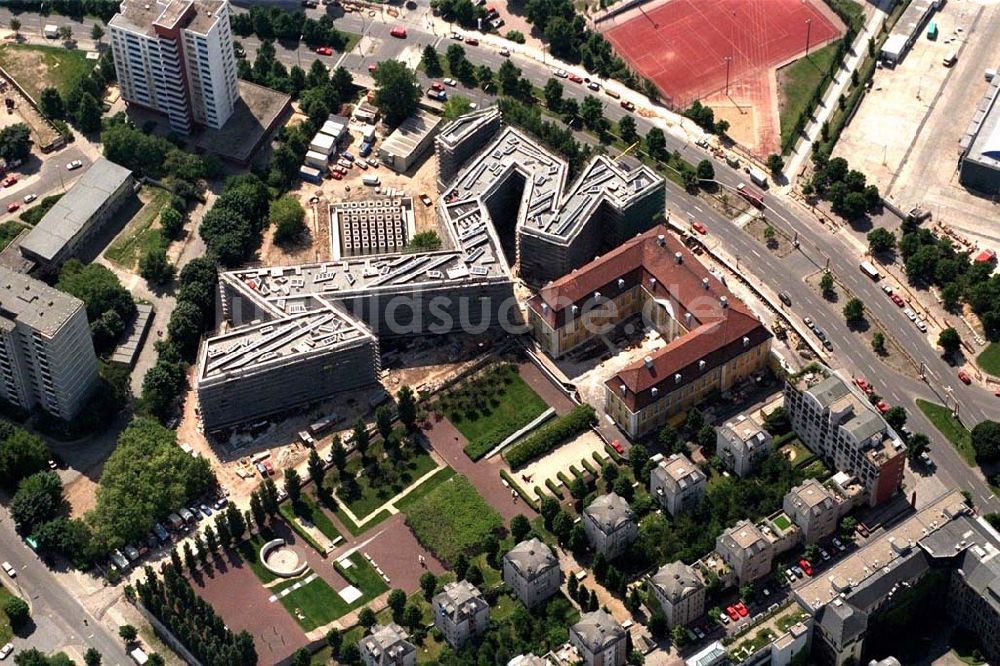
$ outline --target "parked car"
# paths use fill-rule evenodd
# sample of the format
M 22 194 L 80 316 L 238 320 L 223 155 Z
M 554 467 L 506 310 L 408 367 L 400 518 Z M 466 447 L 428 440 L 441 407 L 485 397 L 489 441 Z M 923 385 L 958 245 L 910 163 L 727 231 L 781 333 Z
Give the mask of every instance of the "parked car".
M 3 646 L 0 650 L 0 660 L 4 660 L 10 655 L 14 648 L 12 643 L 9 642 Z
M 32 193 L 33 194 L 28 194 L 23 197 L 23 202 L 27 204 L 27 203 L 31 203 L 37 199 L 37 195 Z
M 620 455 L 624 455 L 625 452 L 623 447 L 619 440 L 616 439 L 611 442 L 610 446 Z
M 499 54 L 504 57 L 509 57 L 510 55 L 510 51 L 507 47 L 503 47 L 499 50 Z
M 740 617 L 747 617 L 749 613 L 744 603 L 742 601 L 734 605 L 734 607 L 738 613 Z
M 10 187 L 17 183 L 19 179 L 16 175 L 11 175 L 3 180 L 3 185 L 6 189 L 6 187 Z
M 476 38 L 466 38 L 465 40 L 465 44 L 469 46 L 478 46 L 480 41 Z
M 856 527 L 856 532 L 864 538 L 870 537 L 870 532 L 868 528 L 862 523 L 858 523 Z
M 864 392 L 869 395 L 873 393 L 874 389 L 867 381 L 863 376 L 859 376 L 855 378 L 856 385 Z
M 879 400 L 875 405 L 878 411 L 882 414 L 884 414 L 889 411 L 890 407 L 885 400 Z
M 166 543 L 170 538 L 168 533 L 164 526 L 160 523 L 156 523 L 153 527 L 153 531 L 156 536 L 162 543 Z
M 829 553 L 823 548 L 819 548 L 819 552 L 821 557 L 824 561 L 829 561 L 830 557 Z
M 804 558 L 799 560 L 799 565 L 800 567 L 806 575 L 811 577 L 815 574 L 812 566 L 810 562 Z
M 431 84 L 431 88 L 437 91 L 443 91 L 444 87 L 442 83 L 436 82 L 432 82 Z
M 206 504 L 202 503 L 199 507 L 200 511 L 207 517 L 213 515 L 212 509 Z
M 635 110 L 635 104 L 627 100 L 623 100 L 619 103 L 621 107 L 631 112 Z
M 595 81 L 589 81 L 591 82 L 587 83 L 587 88 L 593 91 L 599 91 L 600 89 L 600 85 Z
M 268 471 L 266 467 L 260 461 L 254 465 L 258 472 L 262 477 L 266 477 L 268 475 Z M 343 176 L 339 172 L 335 172 L 331 174 L 334 178 L 339 180 Z
M 614 99 L 619 99 L 621 95 L 617 92 L 613 90 L 605 88 L 605 94 L 610 97 Z
M 193 505 L 188 509 L 195 520 L 200 521 L 203 517 L 200 512 L 197 506 Z
M 457 86 L 457 81 L 451 78 L 445 78 L 444 80 L 443 78 L 443 83 L 448 86 L 453 87 Z
M 464 36 L 457 32 L 453 32 L 450 36 L 451 39 L 454 40 L 461 42 L 464 41 Z
M 7 207 L 7 212 L 9 213 L 13 213 L 17 211 L 20 207 L 20 203 L 16 202 L 11 202 Z
M 814 328 L 814 323 L 810 317 L 806 316 L 807 317 L 803 317 L 803 322 L 810 330 Z
M 883 284 L 882 289 L 886 294 L 891 296 L 893 293 L 893 288 L 891 285 L 887 284 Z
M 802 568 L 796 565 L 797 566 L 792 566 L 791 568 L 799 578 L 803 578 L 805 577 L 805 573 L 802 569 Z
M 426 206 L 430 207 L 432 205 L 432 201 L 428 195 L 422 192 L 419 196 L 420 201 Z
M 905 301 L 897 294 L 894 293 L 890 295 L 890 298 L 894 304 L 895 304 L 899 307 L 905 307 Z
M 407 37 L 407 33 L 406 29 L 400 26 L 395 26 L 390 31 L 390 36 L 397 38 L 404 39 Z
M 314 50 L 317 54 L 325 56 L 333 56 L 333 50 L 331 47 L 327 47 L 318 47 Z
M 966 385 L 970 385 L 972 382 L 971 376 L 964 370 L 960 370 L 957 374 L 958 378 Z
M 554 69 L 552 73 L 555 77 L 560 78 L 567 78 L 568 74 L 566 70 L 562 69 Z
M 225 497 L 220 497 L 215 500 L 213 505 L 215 510 L 220 511 L 224 509 L 228 503 L 228 499 Z
M 729 616 L 725 613 L 724 612 L 719 614 L 719 619 L 723 624 L 727 624 L 731 621 L 730 620 Z
M 904 315 L 912 321 L 915 321 L 917 317 L 916 313 L 910 308 L 906 308 L 903 312 Z
M 273 466 L 269 460 L 264 460 L 263 463 L 268 475 L 274 475 L 274 470 Z
M 566 77 L 570 80 L 575 83 L 581 83 L 583 82 L 583 78 L 575 74 L 571 73 Z
M 734 606 L 730 606 L 726 608 L 726 612 L 729 618 L 733 621 L 738 621 L 740 617 L 740 614 Z
M 692 228 L 696 230 L 700 234 L 704 235 L 709 232 L 703 223 L 697 221 L 693 221 L 691 224 Z
M 82 161 L 78 160 L 74 160 L 67 164 L 67 170 L 75 170 L 82 167 L 83 165 Z
M 787 306 L 792 306 L 792 301 L 790 295 L 787 291 L 781 291 L 778 295 L 780 300 Z
M 832 540 L 833 545 L 840 551 L 843 552 L 846 548 L 839 538 L 834 537 Z
M 5 561 L 0 564 L 0 568 L 2 568 L 5 573 L 11 578 L 16 578 L 16 571 L 12 565 L 9 562 Z

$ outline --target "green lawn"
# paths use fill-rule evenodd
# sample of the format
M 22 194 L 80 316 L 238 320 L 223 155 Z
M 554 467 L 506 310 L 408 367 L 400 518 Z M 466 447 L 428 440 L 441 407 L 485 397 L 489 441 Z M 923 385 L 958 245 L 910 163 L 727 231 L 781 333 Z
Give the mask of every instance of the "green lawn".
M 407 488 L 415 481 L 435 468 L 436 464 L 427 452 L 417 444 L 412 444 L 405 447 L 404 457 L 392 466 L 396 477 L 391 483 L 374 485 L 367 474 L 362 474 L 356 481 L 356 488 L 346 497 L 342 486 L 337 495 L 359 519 L 366 517 L 392 498 Z
M 30 228 L 26 225 L 12 220 L 8 220 L 0 224 L 0 250 L 5 248 L 25 229 Z
M 991 342 L 977 358 L 977 362 L 981 369 L 986 372 L 1000 378 L 1000 342 Z
M 306 632 L 329 623 L 349 612 L 351 608 L 324 579 L 317 577 L 316 579 L 283 597 L 279 601 L 289 612 Z M 290 581 L 274 588 L 275 592 L 293 585 L 295 581 Z
M 64 95 L 94 68 L 96 61 L 86 59 L 86 52 L 82 50 L 51 46 L 21 45 L 8 44 L 0 47 L 0 64 L 28 93 L 37 103 L 44 88 L 55 87 Z
M 504 525 L 501 516 L 485 502 L 468 480 L 460 475 L 456 475 L 411 505 L 407 515 L 407 522 L 420 542 L 446 563 L 453 563 L 460 553 L 474 555 L 481 552 L 482 543 L 486 536 L 501 529 Z
M 260 535 L 256 535 L 250 539 L 242 541 L 236 548 L 237 551 L 259 580 L 265 584 L 272 582 L 278 578 L 269 571 L 261 564 L 258 556 L 260 548 L 269 540 L 274 537 L 264 537 Z
M 455 475 L 455 471 L 450 467 L 443 467 L 397 502 L 393 505 L 400 511 L 405 511 L 411 506 L 446 481 L 450 479 Z
M 135 215 L 123 231 L 119 234 L 105 251 L 105 257 L 114 263 L 128 270 L 135 269 L 140 259 L 149 251 L 155 249 L 165 249 L 170 243 L 163 235 L 158 224 L 158 215 L 170 198 L 170 192 L 157 188 L 146 191 L 151 198 Z
M 13 632 L 6 614 L 0 610 L 0 647 L 10 641 L 13 636 Z M 6 588 L 0 585 L 0 609 L 1 609 L 8 599 L 13 596 Z
M 280 510 L 287 520 L 292 520 L 292 516 L 303 519 L 311 523 L 328 539 L 332 542 L 341 536 L 333 523 L 312 497 L 303 492 L 298 502 L 293 505 L 289 502 L 282 503 Z
M 791 523 L 787 517 L 783 514 L 782 514 L 775 517 L 773 521 L 776 526 L 783 531 L 791 527 Z
M 376 597 L 388 590 L 388 586 L 374 568 L 363 556 L 360 552 L 356 552 L 347 559 L 354 565 L 348 568 L 343 567 L 338 561 L 333 565 L 342 576 L 363 593 L 363 599 L 366 601 Z
M 477 460 L 485 455 L 505 439 L 529 423 L 545 411 L 548 406 L 527 384 L 519 375 L 512 373 L 505 378 L 505 382 L 498 387 L 498 391 L 491 397 L 489 410 L 470 413 L 457 409 L 442 409 L 449 419 L 468 441 L 465 451 L 473 460 Z M 480 378 L 478 376 L 466 381 L 474 387 Z
M 837 43 L 834 42 L 778 70 L 777 75 L 779 86 L 779 116 L 782 146 L 786 144 L 795 128 L 797 119 L 804 111 L 813 97 L 815 91 L 831 68 L 837 49 Z
M 952 444 L 958 451 L 965 461 L 971 466 L 977 466 L 976 456 L 971 441 L 971 434 L 959 420 L 954 416 L 950 410 L 942 405 L 919 399 L 916 404 L 924 414 L 932 423 Z

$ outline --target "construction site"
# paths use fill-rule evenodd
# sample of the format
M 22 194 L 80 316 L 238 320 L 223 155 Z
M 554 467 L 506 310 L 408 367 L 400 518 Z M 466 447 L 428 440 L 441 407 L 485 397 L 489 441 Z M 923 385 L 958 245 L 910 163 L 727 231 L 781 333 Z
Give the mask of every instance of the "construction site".
M 204 428 L 210 432 L 233 428 L 298 409 L 345 391 L 377 386 L 381 369 L 380 341 L 415 336 L 524 330 L 522 307 L 514 296 L 517 280 L 536 285 L 560 277 L 653 225 L 665 212 L 664 180 L 637 161 L 596 156 L 567 189 L 569 166 L 520 131 L 502 125 L 499 111 L 491 107 L 467 115 L 442 128 L 435 145 L 440 181 L 448 182 L 436 207 L 444 250 L 406 252 L 406 240 L 415 228 L 411 223 L 412 201 L 402 196 L 330 204 L 330 242 L 338 244 L 329 262 L 233 270 L 220 275 L 222 327 L 202 348 L 197 369 L 197 391 Z M 300 381 L 305 371 L 315 381 Z

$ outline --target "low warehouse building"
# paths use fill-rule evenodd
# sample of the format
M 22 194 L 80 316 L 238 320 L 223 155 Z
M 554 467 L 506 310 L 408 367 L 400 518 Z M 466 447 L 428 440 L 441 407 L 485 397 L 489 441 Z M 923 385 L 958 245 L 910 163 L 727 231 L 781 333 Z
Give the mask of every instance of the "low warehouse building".
M 416 113 L 405 120 L 385 139 L 379 148 L 379 160 L 388 167 L 400 173 L 406 172 L 431 149 L 438 128 L 443 119 L 419 108 Z
M 88 170 L 46 214 L 28 234 L 20 245 L 21 254 L 27 259 L 36 262 L 46 269 L 56 269 L 76 252 L 100 230 L 130 195 L 134 194 L 135 183 L 131 171 L 104 158 L 98 158 Z
M 897 22 L 893 30 L 883 44 L 880 53 L 881 60 L 890 66 L 894 66 L 903 60 L 906 54 L 918 38 L 934 11 L 940 7 L 942 0 L 912 0 Z
M 960 183 L 966 187 L 990 195 L 1000 194 L 1000 78 L 994 77 L 988 90 L 977 107 L 973 118 L 960 143 L 962 150 L 960 170 Z

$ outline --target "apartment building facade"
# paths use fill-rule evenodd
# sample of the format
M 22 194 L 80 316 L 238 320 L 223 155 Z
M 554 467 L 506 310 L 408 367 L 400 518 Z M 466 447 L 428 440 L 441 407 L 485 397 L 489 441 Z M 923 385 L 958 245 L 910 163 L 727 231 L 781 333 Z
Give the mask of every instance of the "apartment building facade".
M 127 102 L 167 115 L 172 130 L 184 134 L 191 134 L 194 124 L 220 130 L 232 114 L 239 100 L 239 94 L 228 0 L 123 0 L 119 12 L 108 22 L 112 50 L 122 96 Z
M 594 549 L 609 559 L 613 559 L 624 552 L 627 547 L 638 537 L 638 527 L 634 513 L 625 499 L 613 492 L 598 497 L 583 510 L 583 525 L 589 542 Z
M 29 411 L 37 407 L 62 420 L 70 420 L 80 412 L 98 383 L 97 360 L 92 341 L 84 303 L 39 281 L 1 266 L 0 268 L 0 398 L 17 407 Z
M 758 526 L 746 520 L 742 520 L 726 530 L 716 540 L 716 550 L 722 558 L 732 569 L 740 585 L 753 582 L 766 576 L 770 573 L 775 552 L 774 544 L 765 535 Z
M 876 506 L 892 497 L 901 487 L 906 457 L 905 445 L 869 403 L 845 382 L 825 368 L 820 368 L 789 379 L 785 384 L 784 403 L 794 430 L 806 446 L 832 464 L 835 469 L 848 472 L 855 476 L 864 488 L 866 500 L 870 506 Z
M 677 453 L 665 458 L 659 456 L 653 457 L 657 464 L 650 472 L 650 491 L 655 499 L 672 517 L 697 505 L 705 495 L 707 477 L 684 453 Z
M 758 464 L 771 453 L 773 439 L 754 416 L 741 414 L 727 422 L 716 431 L 717 439 L 717 453 L 726 467 L 742 479 L 752 474 Z
M 363 638 L 359 643 L 359 649 L 363 663 L 367 666 L 416 666 L 416 646 L 409 641 L 409 637 L 405 630 L 396 623 L 392 622 L 386 625 L 375 625 L 372 629 L 371 634 Z
M 503 557 L 503 580 L 526 606 L 530 608 L 547 599 L 558 591 L 561 583 L 561 573 L 558 560 L 549 547 L 537 538 L 532 538 L 516 545 Z
M 840 498 L 812 477 L 789 491 L 783 498 L 783 510 L 799 528 L 805 544 L 812 544 L 834 533 L 841 514 L 839 508 L 844 499 Z
M 457 649 L 468 640 L 485 632 L 489 625 L 489 605 L 480 590 L 466 580 L 451 582 L 445 585 L 441 593 L 435 596 L 432 601 L 435 627 L 440 630 L 451 647 Z
M 649 588 L 663 611 L 669 627 L 686 626 L 704 614 L 705 608 L 705 587 L 701 578 L 693 568 L 679 561 L 675 561 L 660 568 L 649 580 Z
M 602 609 L 581 615 L 580 620 L 570 628 L 569 634 L 570 642 L 577 650 L 584 666 L 621 666 L 627 662 L 627 635 L 625 629 L 609 614 Z

